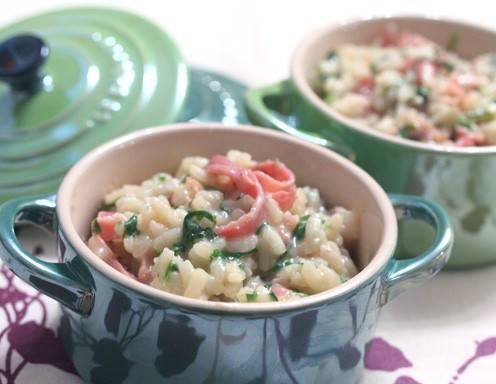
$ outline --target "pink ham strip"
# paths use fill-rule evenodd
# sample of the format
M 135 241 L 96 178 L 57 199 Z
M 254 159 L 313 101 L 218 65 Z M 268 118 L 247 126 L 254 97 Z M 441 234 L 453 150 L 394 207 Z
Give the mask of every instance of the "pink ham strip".
M 138 280 L 143 283 L 148 284 L 153 280 L 153 276 L 151 270 L 155 256 L 156 256 L 154 250 L 148 250 L 150 251 L 146 252 L 142 259 L 138 272 Z
M 255 174 L 260 182 L 265 192 L 277 202 L 282 210 L 289 210 L 292 206 L 296 198 L 295 176 L 292 171 L 287 168 L 283 163 L 270 160 L 258 164 L 255 168 Z
M 283 301 L 285 298 L 290 292 L 291 291 L 278 283 L 274 283 L 272 286 L 271 290 L 274 294 L 277 297 L 278 301 Z
M 266 199 L 262 187 L 251 170 L 246 169 L 241 172 L 239 179 L 235 181 L 241 192 L 246 193 L 256 198 L 249 211 L 238 219 L 223 226 L 215 226 L 215 232 L 220 236 L 231 238 L 245 236 L 255 232 L 265 219 L 266 215 L 265 203 Z M 256 191 L 254 195 L 253 191 Z
M 275 192 L 281 190 L 285 190 L 293 186 L 295 182 L 295 177 L 292 171 L 287 168 L 283 163 L 270 160 L 258 164 L 253 168 L 257 177 L 259 180 L 265 192 Z
M 104 241 L 109 241 L 115 239 L 120 238 L 119 234 L 115 230 L 117 223 L 127 220 L 126 216 L 121 213 L 117 212 L 105 211 L 99 211 L 96 219 L 101 231 L 99 234 Z
M 106 262 L 112 267 L 118 271 L 134 279 L 135 279 L 135 276 L 128 272 L 118 260 L 116 255 L 110 248 L 99 234 L 94 234 L 88 239 L 87 244 L 91 251 Z
M 249 195 L 255 199 L 249 211 L 242 216 L 237 220 L 231 222 L 223 226 L 215 226 L 215 232 L 220 236 L 230 238 L 244 236 L 254 232 L 262 223 L 265 219 L 266 214 L 265 205 L 265 195 L 259 181 L 252 170 L 239 167 L 230 161 L 225 157 L 220 155 L 216 155 L 211 158 L 209 163 L 206 168 L 207 172 L 217 175 L 229 176 L 233 183 L 241 192 Z
M 222 227 L 216 227 L 216 234 L 226 237 L 237 237 L 246 235 L 254 232 L 265 218 L 265 199 L 270 196 L 277 202 L 282 210 L 286 210 L 290 209 L 296 198 L 295 175 L 283 163 L 270 160 L 258 164 L 252 169 L 245 169 L 238 166 L 222 155 L 215 155 L 210 160 L 206 168 L 207 172 L 217 175 L 227 176 L 231 181 L 228 188 L 223 189 L 232 191 L 233 186 L 243 193 L 247 194 L 256 199 L 249 212 L 236 221 L 230 223 Z
M 229 183 L 217 185 L 223 192 L 229 192 L 233 191 L 236 187 L 235 182 L 239 177 L 241 168 L 237 166 L 225 157 L 226 156 L 219 155 L 214 155 L 210 160 L 206 168 L 206 172 L 216 175 L 228 176 L 230 180 Z

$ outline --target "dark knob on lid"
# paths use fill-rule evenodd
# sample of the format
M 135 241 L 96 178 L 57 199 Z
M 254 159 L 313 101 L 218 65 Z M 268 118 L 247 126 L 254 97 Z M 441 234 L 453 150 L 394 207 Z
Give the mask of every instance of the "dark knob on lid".
M 24 92 L 35 92 L 40 86 L 42 77 L 41 68 L 48 55 L 49 51 L 48 45 L 40 38 L 33 35 L 26 34 L 24 35 L 17 35 L 6 40 L 0 43 L 0 80 L 8 83 L 13 91 Z

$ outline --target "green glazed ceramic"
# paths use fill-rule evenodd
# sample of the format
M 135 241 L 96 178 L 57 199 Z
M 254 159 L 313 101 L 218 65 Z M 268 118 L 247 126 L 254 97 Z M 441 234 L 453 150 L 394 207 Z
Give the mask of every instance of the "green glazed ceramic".
M 449 256 L 452 240 L 452 230 L 447 216 L 439 206 L 421 198 L 408 196 L 387 196 L 374 180 L 354 164 L 331 152 L 280 133 L 254 127 L 199 123 L 180 124 L 136 132 L 112 141 L 96 149 L 79 161 L 66 175 L 56 198 L 43 196 L 13 200 L 0 206 L 0 254 L 5 263 L 19 276 L 37 289 L 62 303 L 64 315 L 60 327 L 60 336 L 78 372 L 86 382 L 98 384 L 137 383 L 324 383 L 355 384 L 360 381 L 365 345 L 372 336 L 381 307 L 407 288 L 420 284 L 438 272 Z M 257 158 L 278 157 L 294 170 L 299 182 L 317 187 L 326 201 L 359 210 L 362 224 L 354 258 L 362 270 L 356 276 L 334 289 L 296 301 L 273 303 L 238 303 L 210 302 L 174 295 L 140 283 L 116 271 L 90 251 L 85 244 L 91 220 L 101 203 L 102 196 L 117 185 L 142 180 L 159 169 L 171 172 L 184 156 L 194 154 L 209 156 L 234 147 L 250 152 Z M 427 251 L 410 260 L 399 260 L 393 257 L 397 239 L 397 219 L 409 221 L 415 217 L 430 225 L 437 234 Z M 13 227 L 20 222 L 28 222 L 58 232 L 59 263 L 45 262 L 28 253 L 17 240 Z
M 0 41 L 21 34 L 33 34 L 44 40 L 48 46 L 49 54 L 40 71 L 39 83 L 34 91 L 22 92 L 11 89 L 7 84 L 0 84 L 0 202 L 15 196 L 49 192 L 55 192 L 65 172 L 83 155 L 96 146 L 123 133 L 149 126 L 176 121 L 183 108 L 188 89 L 188 70 L 180 53 L 169 36 L 152 23 L 136 15 L 122 11 L 102 8 L 70 8 L 59 11 L 41 14 L 15 23 L 0 30 Z
M 455 243 L 453 253 L 448 266 L 453 268 L 472 267 L 496 261 L 496 182 L 493 174 L 496 167 L 496 147 L 448 148 L 436 145 L 428 145 L 384 134 L 356 123 L 338 114 L 325 104 L 313 89 L 317 75 L 317 63 L 334 47 L 343 43 L 367 44 L 371 37 L 384 30 L 387 24 L 393 22 L 401 29 L 418 32 L 441 44 L 445 43 L 454 32 L 460 37 L 458 51 L 462 56 L 471 57 L 484 52 L 496 52 L 496 33 L 476 26 L 458 22 L 416 17 L 393 17 L 356 21 L 322 29 L 305 40 L 295 52 L 292 63 L 290 80 L 248 91 L 246 100 L 249 117 L 255 123 L 284 131 L 303 139 L 328 147 L 356 160 L 357 164 L 374 177 L 387 192 L 416 194 L 433 200 L 442 205 L 453 221 L 455 230 Z M 416 249 L 423 248 L 431 236 L 426 227 L 411 223 L 401 228 L 405 232 L 401 248 Z
M 205 122 L 221 122 L 224 124 L 242 124 L 248 122 L 244 105 L 244 95 L 248 88 L 243 84 L 236 80 L 215 72 L 199 68 L 190 68 L 190 91 L 186 101 L 184 110 L 178 121 Z

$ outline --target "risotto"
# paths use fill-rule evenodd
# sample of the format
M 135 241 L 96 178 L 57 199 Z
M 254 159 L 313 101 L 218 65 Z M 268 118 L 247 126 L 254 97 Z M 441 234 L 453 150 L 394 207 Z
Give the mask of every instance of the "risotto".
M 317 190 L 308 186 L 296 187 L 294 173 L 278 160 L 254 161 L 250 154 L 232 150 L 225 155 L 215 155 L 209 159 L 202 157 L 185 157 L 174 175 L 160 172 L 139 185 L 126 185 L 105 195 L 103 206 L 91 224 L 91 236 L 86 243 L 92 251 L 115 269 L 132 278 L 161 290 L 188 297 L 206 300 L 237 302 L 260 302 L 293 300 L 330 289 L 346 281 L 356 274 L 357 270 L 348 251 L 356 241 L 358 224 L 356 215 L 343 207 L 325 208 Z
M 458 37 L 453 35 L 445 48 L 420 35 L 404 31 L 400 32 L 389 28 L 369 45 L 346 44 L 336 47 L 320 64 L 320 91 L 325 101 L 338 112 L 381 132 L 413 140 L 452 146 L 483 146 L 496 144 L 496 53 L 487 53 L 467 61 L 455 53 Z

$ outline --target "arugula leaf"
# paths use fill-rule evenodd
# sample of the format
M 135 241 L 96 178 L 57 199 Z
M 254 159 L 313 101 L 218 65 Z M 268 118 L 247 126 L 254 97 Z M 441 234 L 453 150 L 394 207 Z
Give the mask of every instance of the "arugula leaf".
M 296 240 L 300 240 L 304 237 L 307 223 L 310 216 L 311 215 L 306 215 L 301 218 L 294 231 L 293 232 L 293 236 Z
M 179 269 L 176 262 L 173 260 L 171 260 L 168 265 L 165 272 L 165 276 L 164 276 L 166 280 L 169 280 L 171 276 L 172 272 L 178 272 L 179 270 Z
M 98 223 L 97 219 L 93 219 L 91 223 L 91 231 L 93 234 L 97 234 L 101 232 L 101 228 L 99 224 Z
M 124 236 L 131 236 L 137 234 L 139 234 L 137 216 L 133 214 L 124 224 Z
M 194 243 L 203 238 L 209 239 L 213 239 L 215 236 L 213 229 L 209 227 L 203 228 L 199 222 L 203 219 L 209 220 L 213 224 L 215 224 L 215 217 L 207 211 L 191 211 L 184 218 L 182 230 L 182 240 L 174 245 L 173 250 L 176 254 L 180 252 L 184 252 L 190 249 Z
M 277 297 L 272 291 L 269 293 L 269 297 L 270 297 L 272 301 L 278 301 Z
M 247 293 L 246 296 L 247 302 L 252 302 L 256 301 L 257 297 L 258 297 L 258 293 L 255 291 L 251 292 L 253 293 Z

